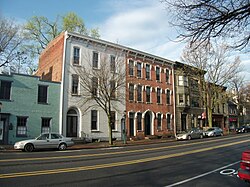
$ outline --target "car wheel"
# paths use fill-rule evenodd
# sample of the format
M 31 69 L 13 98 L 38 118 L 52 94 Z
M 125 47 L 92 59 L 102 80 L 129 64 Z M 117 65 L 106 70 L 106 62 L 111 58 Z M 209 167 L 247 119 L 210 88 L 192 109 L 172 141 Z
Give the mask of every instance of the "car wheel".
M 190 135 L 186 138 L 189 140 L 191 140 L 192 139 Z
M 24 148 L 25 152 L 32 152 L 34 150 L 34 146 L 31 144 L 27 144 L 27 146 L 26 144 Z
M 66 150 L 67 146 L 65 143 L 61 143 L 58 148 L 60 150 Z
M 200 138 L 201 139 L 203 139 L 203 135 L 201 133 Z

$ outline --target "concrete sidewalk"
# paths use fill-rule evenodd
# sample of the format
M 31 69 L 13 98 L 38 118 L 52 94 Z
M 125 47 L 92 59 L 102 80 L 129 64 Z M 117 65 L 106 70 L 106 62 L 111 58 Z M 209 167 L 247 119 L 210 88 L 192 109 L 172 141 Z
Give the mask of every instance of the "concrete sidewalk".
M 174 141 L 176 140 L 173 138 L 165 138 L 163 139 L 153 139 L 135 140 L 130 140 L 126 142 L 126 144 L 123 143 L 123 141 L 114 141 L 113 145 L 109 145 L 109 143 L 107 142 L 102 142 L 84 143 L 79 143 L 67 148 L 67 150 L 87 149 L 107 148 L 114 147 L 130 146 L 137 145 L 141 145 L 154 144 L 167 142 Z M 13 147 L 13 145 L 0 145 L 0 151 L 15 151 Z

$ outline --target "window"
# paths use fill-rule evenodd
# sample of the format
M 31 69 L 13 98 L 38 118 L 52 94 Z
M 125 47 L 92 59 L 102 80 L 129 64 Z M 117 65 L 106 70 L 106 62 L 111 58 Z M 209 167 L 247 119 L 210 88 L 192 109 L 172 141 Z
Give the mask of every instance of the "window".
M 75 74 L 73 75 L 72 76 L 72 92 L 71 90 L 72 94 L 78 94 L 78 90 L 79 80 L 79 76 Z
M 60 134 L 56 134 L 52 133 L 51 135 L 51 139 L 62 139 L 62 136 Z
M 51 118 L 42 118 L 41 133 L 49 133 L 50 132 L 50 128 Z
M 190 105 L 189 96 L 190 95 L 185 95 L 186 99 L 186 105 L 190 106 L 188 105 Z
M 137 130 L 142 130 L 142 113 L 137 113 Z
M 40 85 L 38 85 L 38 103 L 47 103 L 47 94 L 48 86 Z
M 166 75 L 165 73 L 166 77 L 166 82 L 169 83 L 170 81 L 170 74 L 168 69 L 166 69 Z
M 94 64 L 92 64 L 93 68 L 98 68 L 98 53 L 97 52 L 93 52 L 93 59 L 92 60 L 94 61 L 92 63 Z
M 170 94 L 171 94 L 170 90 L 166 90 L 166 104 L 170 104 Z
M 199 98 L 197 97 L 193 97 L 195 98 L 192 98 L 191 102 L 191 106 L 194 107 L 199 107 Z
M 167 124 L 167 129 L 171 129 L 171 114 L 167 114 L 166 116 Z
M 111 129 L 114 130 L 116 129 L 116 124 L 115 126 L 116 119 L 116 115 L 115 111 L 111 111 L 111 120 L 110 118 L 111 124 Z
M 146 88 L 146 102 L 149 103 L 150 103 L 151 99 L 150 94 L 150 87 L 148 85 Z
M 129 61 L 129 75 L 132 76 L 134 75 L 134 61 L 130 60 Z
M 98 84 L 98 78 L 94 77 L 92 79 L 92 96 L 97 96 Z
M 161 124 L 161 114 L 159 112 L 157 115 L 157 129 L 160 130 L 162 129 Z
M 159 88 L 157 88 L 157 103 L 160 104 L 161 102 L 161 89 Z
M 179 84 L 177 85 L 182 86 L 188 86 L 188 78 L 184 76 L 178 76 L 178 82 Z
M 110 59 L 110 68 L 111 72 L 115 72 L 116 71 L 115 60 L 115 56 L 112 56 L 111 54 Z
M 134 85 L 133 84 L 129 84 L 129 99 L 130 101 L 134 101 Z
M 137 63 L 137 77 L 139 78 L 143 77 L 142 76 L 141 72 L 142 70 L 141 67 L 142 69 L 142 64 L 138 62 Z
M 148 64 L 146 64 L 146 79 L 150 79 L 150 65 Z
M 113 99 L 117 98 L 116 97 L 116 83 L 113 79 L 111 82 L 110 80 L 110 97 Z
M 137 101 L 140 102 L 142 101 L 142 87 L 143 86 L 139 85 L 137 87 Z
M 160 81 L 160 68 L 158 67 L 156 67 L 156 80 L 159 81 Z
M 80 49 L 76 47 L 74 47 L 74 51 L 73 54 L 74 52 L 73 63 L 75 65 L 79 65 L 80 53 Z
M 179 104 L 184 104 L 184 98 L 183 94 L 179 94 Z
M 98 130 L 97 121 L 97 110 L 91 110 L 91 130 Z
M 0 99 L 3 99 L 10 100 L 11 85 L 11 82 L 9 81 L 5 81 L 1 80 L 0 95 Z
M 38 140 L 44 140 L 49 139 L 49 134 L 44 134 L 40 135 L 37 139 Z
M 27 124 L 27 118 L 29 117 L 17 117 L 17 132 L 16 136 L 19 137 L 26 137 L 27 135 L 27 126 L 26 122 Z

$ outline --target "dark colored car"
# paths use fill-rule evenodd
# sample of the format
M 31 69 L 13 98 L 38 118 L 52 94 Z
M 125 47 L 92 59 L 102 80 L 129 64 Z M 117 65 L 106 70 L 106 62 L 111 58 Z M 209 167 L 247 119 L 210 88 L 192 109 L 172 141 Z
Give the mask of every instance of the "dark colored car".
M 238 128 L 236 128 L 236 133 L 245 133 L 250 132 L 250 126 L 242 126 Z
M 250 150 L 246 150 L 248 151 L 244 151 L 242 154 L 241 162 L 240 163 L 240 167 L 238 171 L 238 175 L 240 179 L 245 181 L 249 183 L 250 183 Z

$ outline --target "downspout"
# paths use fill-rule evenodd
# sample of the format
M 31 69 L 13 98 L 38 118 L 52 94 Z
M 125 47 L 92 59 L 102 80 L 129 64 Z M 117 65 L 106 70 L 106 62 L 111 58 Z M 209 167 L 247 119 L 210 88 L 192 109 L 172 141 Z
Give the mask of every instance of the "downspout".
M 176 99 L 175 95 L 176 97 L 175 93 L 176 95 L 175 88 L 175 80 L 174 69 L 174 65 L 172 65 L 172 75 L 173 89 L 173 105 L 174 109 L 173 107 L 174 113 L 174 121 L 173 119 L 174 123 L 174 136 L 176 136 Z
M 65 97 L 64 93 L 64 89 L 65 75 L 65 66 L 66 60 L 65 62 L 66 56 L 66 42 L 68 37 L 68 33 L 69 32 L 65 31 L 64 36 L 64 47 L 63 52 L 62 69 L 62 76 L 60 96 L 60 106 L 59 123 L 59 133 L 62 134 L 66 135 L 66 131 L 64 134 L 63 129 L 63 123 L 64 115 L 63 117 L 64 111 L 64 95 Z

